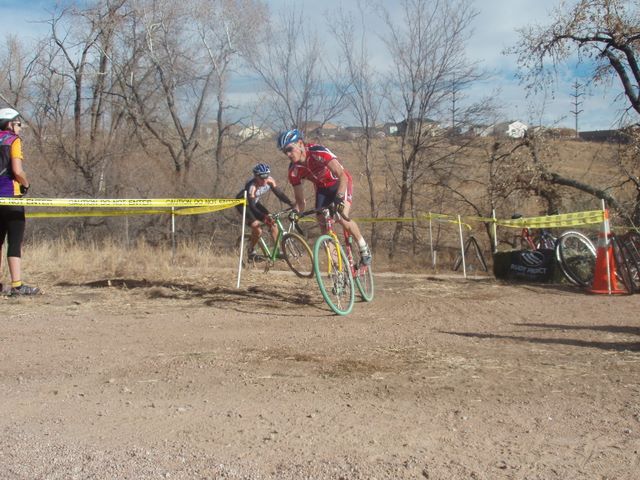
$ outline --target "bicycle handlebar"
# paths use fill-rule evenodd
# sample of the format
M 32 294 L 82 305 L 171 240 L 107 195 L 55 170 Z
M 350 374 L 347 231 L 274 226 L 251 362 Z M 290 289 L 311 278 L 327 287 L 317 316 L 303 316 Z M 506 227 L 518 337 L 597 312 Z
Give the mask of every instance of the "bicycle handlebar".
M 300 216 L 305 216 L 313 214 L 323 214 L 325 210 L 329 211 L 331 216 L 336 215 L 348 222 L 351 222 L 350 218 L 345 215 L 341 213 L 336 211 L 335 209 L 330 206 L 325 207 L 312 209 L 301 213 Z

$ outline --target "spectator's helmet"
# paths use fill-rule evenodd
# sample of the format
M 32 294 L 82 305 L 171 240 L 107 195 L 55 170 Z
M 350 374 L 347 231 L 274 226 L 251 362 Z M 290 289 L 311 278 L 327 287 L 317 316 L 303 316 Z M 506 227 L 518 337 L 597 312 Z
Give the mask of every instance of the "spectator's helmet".
M 303 139 L 303 134 L 300 130 L 296 129 L 291 129 L 293 130 L 288 130 L 281 133 L 278 137 L 277 141 L 277 145 L 278 149 L 283 150 L 290 144 L 298 141 Z
M 255 165 L 253 169 L 253 174 L 261 178 L 266 179 L 270 174 L 271 173 L 269 165 L 268 165 L 264 163 L 260 163 L 256 165 Z
M 11 108 L 4 108 L 0 109 L 0 121 L 9 121 L 13 120 L 19 116 L 19 112 Z
M 9 123 L 11 122 L 20 116 L 19 112 L 11 108 L 2 108 L 0 111 L 0 130 L 6 130 Z

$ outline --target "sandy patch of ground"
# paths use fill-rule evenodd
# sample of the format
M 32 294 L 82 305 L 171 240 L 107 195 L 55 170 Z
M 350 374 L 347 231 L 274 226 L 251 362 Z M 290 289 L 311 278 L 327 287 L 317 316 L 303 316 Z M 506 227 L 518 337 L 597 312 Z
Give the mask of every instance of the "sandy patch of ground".
M 45 294 L 36 298 L 0 298 L 0 388 L 0 477 L 4 479 L 112 479 L 299 478 L 556 479 L 637 479 L 640 443 L 640 411 L 638 298 L 587 295 L 563 286 L 506 285 L 489 278 L 464 279 L 448 276 L 378 274 L 376 297 L 371 304 L 358 303 L 349 317 L 335 317 L 323 303 L 313 280 L 303 282 L 289 274 L 249 272 L 236 290 L 233 270 L 218 272 L 193 284 L 124 279 L 101 279 L 83 284 L 42 284 Z

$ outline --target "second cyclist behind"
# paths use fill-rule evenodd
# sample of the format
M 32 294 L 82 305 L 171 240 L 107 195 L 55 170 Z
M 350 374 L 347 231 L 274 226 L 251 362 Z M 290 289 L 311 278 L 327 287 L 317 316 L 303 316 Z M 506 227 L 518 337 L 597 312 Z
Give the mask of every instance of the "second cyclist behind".
M 277 226 L 269 216 L 269 210 L 260 202 L 260 198 L 269 191 L 273 191 L 277 198 L 291 207 L 295 205 L 282 190 L 277 186 L 275 181 L 271 175 L 271 171 L 269 165 L 262 163 L 258 163 L 253 169 L 253 176 L 236 196 L 236 198 L 244 198 L 245 192 L 247 200 L 246 219 L 246 223 L 251 229 L 251 234 L 248 248 L 249 252 L 249 258 L 255 257 L 256 254 L 255 247 L 262 233 L 261 223 L 264 223 L 269 226 L 274 240 L 277 238 L 278 232 Z M 242 205 L 236 207 L 241 214 L 242 212 Z

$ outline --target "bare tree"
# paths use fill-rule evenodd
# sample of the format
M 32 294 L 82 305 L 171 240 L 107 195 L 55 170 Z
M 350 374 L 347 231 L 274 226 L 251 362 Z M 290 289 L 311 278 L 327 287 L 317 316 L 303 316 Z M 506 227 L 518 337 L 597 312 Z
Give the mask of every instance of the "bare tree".
M 46 145 L 41 143 L 42 148 L 54 149 L 57 159 L 68 162 L 84 182 L 75 184 L 78 191 L 87 195 L 94 196 L 105 192 L 105 174 L 113 152 L 112 147 L 121 113 L 115 110 L 110 99 L 111 79 L 109 67 L 114 35 L 122 16 L 126 13 L 124 8 L 125 0 L 103 0 L 85 9 L 70 7 L 54 12 L 48 21 L 50 32 L 47 41 L 41 45 L 37 72 L 38 80 L 34 85 L 36 100 L 36 114 L 41 117 L 40 129 L 35 133 L 42 140 L 46 132 Z
M 366 33 L 368 27 L 365 14 L 367 10 L 365 4 L 358 1 L 358 20 L 342 11 L 338 20 L 332 27 L 336 39 L 338 43 L 345 66 L 348 87 L 345 96 L 347 102 L 346 111 L 355 117 L 362 131 L 356 138 L 356 143 L 368 188 L 369 198 L 369 214 L 374 218 L 378 216 L 378 210 L 376 194 L 374 187 L 374 167 L 378 149 L 376 145 L 380 140 L 377 127 L 384 100 L 380 75 L 371 65 Z M 377 242 L 376 231 L 376 225 L 375 221 L 371 226 L 370 243 L 374 248 Z M 356 41 L 356 35 L 359 31 L 360 38 Z
M 451 152 L 444 147 L 443 132 L 436 125 L 435 120 L 444 116 L 452 94 L 451 78 L 461 82 L 476 76 L 477 65 L 465 58 L 465 45 L 471 35 L 470 26 L 476 14 L 469 0 L 400 0 L 402 20 L 396 23 L 390 13 L 383 10 L 383 17 L 388 28 L 384 40 L 393 62 L 393 70 L 388 79 L 388 96 L 393 117 L 402 126 L 398 140 L 398 151 L 399 165 L 391 165 L 391 171 L 396 181 L 399 192 L 397 202 L 397 215 L 402 218 L 408 210 L 415 210 L 415 196 L 428 171 L 451 158 Z M 399 222 L 395 227 L 388 255 L 393 256 L 404 225 Z M 416 245 L 415 228 L 413 224 L 414 243 Z
M 638 65 L 638 56 L 640 52 L 640 31 L 637 20 L 640 13 L 640 4 L 622 0 L 580 0 L 569 6 L 563 3 L 553 12 L 548 25 L 533 25 L 520 30 L 520 43 L 507 51 L 517 56 L 523 82 L 531 88 L 553 83 L 556 69 L 575 57 L 583 64 L 592 68 L 591 81 L 596 82 L 618 81 L 621 91 L 620 96 L 626 99 L 626 112 L 636 120 L 640 109 L 640 69 Z M 614 207 L 620 205 L 608 190 L 597 186 L 587 185 L 554 172 L 547 172 L 546 177 L 549 182 L 574 188 L 606 200 Z M 636 174 L 627 176 L 629 182 L 635 186 L 637 193 L 636 201 L 631 211 L 620 212 L 636 224 L 640 223 L 640 185 Z M 635 156 L 635 166 L 625 168 L 626 172 L 636 171 L 640 163 L 639 158 Z
M 322 59 L 325 58 L 321 42 L 312 26 L 305 24 L 302 9 L 289 8 L 281 15 L 277 15 L 278 22 L 270 24 L 257 47 L 248 58 L 253 68 L 271 94 L 271 112 L 282 129 L 294 126 L 304 129 L 308 121 L 319 121 L 323 124 L 336 117 L 344 109 L 344 90 L 340 80 L 331 69 Z
M 0 59 L 0 99 L 5 102 L 8 106 L 19 109 L 24 103 L 29 101 L 28 92 L 29 83 L 33 76 L 34 68 L 38 58 L 38 49 L 31 50 L 14 35 L 6 36 L 5 43 L 4 53 Z M 28 115 L 26 111 L 24 115 Z
M 229 83 L 242 58 L 256 49 L 255 41 L 263 28 L 266 16 L 266 7 L 260 0 L 225 0 L 214 2 L 208 1 L 202 2 L 194 20 L 201 42 L 215 77 L 214 85 L 216 109 L 215 113 L 217 132 L 212 151 L 215 165 L 215 174 L 213 191 L 217 192 L 221 185 L 222 173 L 225 164 L 224 141 L 228 134 L 229 127 L 239 119 L 230 120 L 226 118 L 226 112 L 232 107 L 228 100 Z
M 522 79 L 532 88 L 540 87 L 554 81 L 554 74 L 559 66 L 575 57 L 586 66 L 593 68 L 591 79 L 596 82 L 604 82 L 614 78 L 619 81 L 630 108 L 640 114 L 640 68 L 638 68 L 638 49 L 640 45 L 640 32 L 638 28 L 637 19 L 640 12 L 638 3 L 621 0 L 581 0 L 568 7 L 564 2 L 554 10 L 548 25 L 532 25 L 519 30 L 521 42 L 507 52 L 517 55 Z
M 137 5 L 135 22 L 131 24 L 130 38 L 138 43 L 132 53 L 141 52 L 141 57 L 135 64 L 136 69 L 130 72 L 129 78 L 125 77 L 129 112 L 137 124 L 145 129 L 167 152 L 172 162 L 175 174 L 183 186 L 188 172 L 200 147 L 199 138 L 200 125 L 208 113 L 206 104 L 212 89 L 214 73 L 197 42 L 197 35 L 191 14 L 193 2 L 178 2 L 162 1 L 142 1 Z

